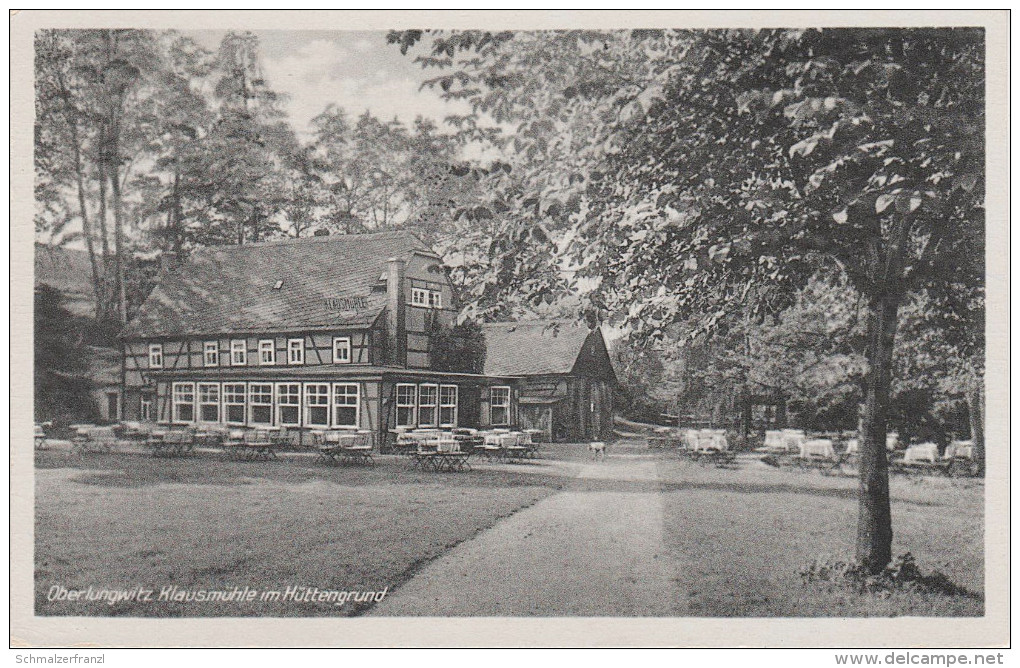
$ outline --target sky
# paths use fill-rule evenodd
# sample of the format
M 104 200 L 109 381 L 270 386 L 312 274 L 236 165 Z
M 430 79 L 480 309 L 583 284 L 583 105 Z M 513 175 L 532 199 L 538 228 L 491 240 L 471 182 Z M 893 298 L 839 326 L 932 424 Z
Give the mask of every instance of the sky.
M 438 73 L 434 70 L 425 70 L 413 62 L 413 55 L 402 56 L 397 46 L 386 44 L 386 31 L 326 31 L 254 30 L 260 39 L 264 72 L 270 88 L 289 97 L 284 105 L 297 132 L 307 135 L 310 120 L 331 103 L 342 106 L 352 118 L 367 110 L 382 120 L 397 118 L 408 125 L 419 115 L 431 118 L 441 125 L 443 117 L 452 113 L 463 113 L 469 109 L 463 103 L 455 104 L 445 102 L 430 89 L 419 90 L 420 83 Z M 216 50 L 226 30 L 198 30 L 185 33 L 210 50 Z

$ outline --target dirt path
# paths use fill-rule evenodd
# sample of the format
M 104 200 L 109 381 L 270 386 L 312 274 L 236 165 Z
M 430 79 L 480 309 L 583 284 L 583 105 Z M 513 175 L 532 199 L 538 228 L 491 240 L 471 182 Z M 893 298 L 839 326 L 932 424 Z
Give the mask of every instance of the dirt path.
M 620 454 L 605 461 L 581 465 L 573 489 L 556 494 L 512 516 L 432 562 L 372 610 L 372 615 L 423 616 L 514 616 L 662 616 L 676 614 L 682 599 L 676 582 L 677 564 L 667 557 L 663 542 L 663 507 L 658 491 L 655 462 L 650 456 Z

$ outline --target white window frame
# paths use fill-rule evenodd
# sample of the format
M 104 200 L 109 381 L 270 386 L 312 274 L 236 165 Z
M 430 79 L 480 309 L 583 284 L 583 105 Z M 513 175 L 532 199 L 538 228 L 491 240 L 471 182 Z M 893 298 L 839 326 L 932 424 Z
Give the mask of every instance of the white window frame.
M 230 366 L 247 366 L 247 343 L 245 339 L 239 340 L 231 340 L 230 345 Z
M 396 406 L 396 427 L 413 427 L 417 426 L 417 385 L 409 383 L 398 383 L 395 388 Z M 401 399 L 400 394 L 401 388 L 411 388 L 412 394 L 411 403 L 401 403 Z M 400 422 L 400 408 L 410 408 L 411 412 L 411 418 L 409 422 L 403 423 Z
M 490 423 L 494 426 L 504 426 L 510 424 L 510 420 L 511 390 L 510 386 L 492 386 L 490 389 Z M 501 422 L 497 422 L 494 417 L 494 409 L 498 407 L 506 410 L 506 420 Z M 496 390 L 506 390 L 506 404 L 501 403 L 497 404 L 495 400 Z
M 292 338 L 288 339 L 287 348 L 287 361 L 288 365 L 303 365 L 305 358 L 305 338 Z M 294 355 L 295 352 L 299 353 L 298 355 Z
M 411 293 L 411 305 L 423 308 L 438 309 L 442 309 L 442 295 L 441 291 L 424 288 L 412 287 Z
M 459 389 L 457 385 L 440 385 L 439 396 L 439 421 L 440 427 L 456 427 L 458 418 Z M 452 389 L 453 393 L 453 398 L 452 403 L 444 402 L 443 391 Z M 453 417 L 452 421 L 443 421 L 443 413 L 444 409 L 452 409 L 453 413 Z
M 312 428 L 329 428 L 331 425 L 331 416 L 332 386 L 328 383 L 305 383 L 303 387 L 304 395 L 304 425 Z M 319 407 L 324 408 L 326 412 L 324 423 L 313 422 L 311 418 L 312 408 Z M 324 398 L 326 401 L 320 403 L 319 401 L 312 402 L 313 398 Z M 313 392 L 313 390 L 322 390 L 324 387 L 324 394 L 317 391 Z
M 218 341 L 205 341 L 203 345 L 203 362 L 205 367 L 219 367 L 219 348 Z
M 149 369 L 162 369 L 164 361 L 163 344 L 149 344 L 149 349 L 148 353 L 149 357 Z
M 357 429 L 360 425 L 360 385 L 356 383 L 333 383 L 331 389 L 331 407 L 333 415 L 333 426 L 336 428 L 351 429 Z M 339 418 L 340 411 L 337 408 L 349 408 L 353 406 L 355 410 L 354 424 L 341 424 Z M 339 388 L 344 388 L 346 392 L 342 395 L 346 398 L 354 396 L 354 404 L 346 403 L 341 404 L 337 402 Z M 349 391 L 353 388 L 353 394 Z
M 276 357 L 275 352 L 275 339 L 263 339 L 258 341 L 258 360 L 260 366 L 274 366 Z M 268 360 L 266 354 L 268 351 Z
M 197 396 L 195 390 L 195 384 L 192 382 L 172 382 L 171 387 L 171 422 L 177 424 L 193 424 L 197 416 Z M 178 408 L 184 405 L 191 405 L 192 416 L 192 420 L 183 420 L 179 418 Z M 179 395 L 185 394 L 190 394 L 191 398 L 190 402 L 183 402 L 178 399 Z M 188 388 L 185 392 L 184 388 Z
M 422 427 L 434 427 L 438 426 L 439 390 L 439 385 L 431 383 L 423 383 L 419 385 L 418 394 L 418 425 Z M 434 390 L 432 403 L 426 405 L 423 390 L 428 389 Z M 426 410 L 431 411 L 431 418 L 428 422 L 424 421 L 424 415 Z
M 428 307 L 429 297 L 429 289 L 412 287 L 412 294 L 411 303 L 413 306 Z
M 249 425 L 273 425 L 275 416 L 275 388 L 273 383 L 249 383 L 247 389 L 247 397 L 248 403 L 247 416 Z M 254 408 L 263 406 L 268 406 L 269 410 L 269 420 L 266 422 L 260 422 L 254 419 Z M 252 401 L 255 396 L 255 388 L 259 389 L 258 396 L 263 399 L 266 395 L 265 388 L 268 388 L 269 403 Z
M 247 399 L 248 389 L 245 383 L 241 382 L 237 383 L 223 383 L 221 391 L 222 405 L 222 419 L 224 424 L 233 425 L 242 425 L 246 424 L 247 410 Z M 233 406 L 242 406 L 242 419 L 239 421 L 233 421 L 229 419 L 229 409 Z M 228 400 L 228 395 L 233 398 L 237 396 L 237 392 L 227 389 L 240 387 L 240 395 L 241 399 L 240 403 Z
M 351 342 L 351 337 L 333 337 L 333 350 L 332 355 L 334 364 L 350 364 L 352 351 Z M 338 356 L 338 352 L 343 353 Z
M 196 386 L 196 391 L 198 410 L 196 416 L 196 421 L 207 424 L 219 424 L 222 420 L 222 396 L 220 384 L 213 382 L 199 382 Z M 203 408 L 206 406 L 216 406 L 216 420 L 206 420 L 203 414 Z M 215 396 L 215 402 L 207 401 L 203 401 L 203 392 L 211 388 L 213 388 Z
M 295 382 L 280 382 L 275 384 L 276 424 L 282 427 L 298 427 L 302 426 L 302 413 L 303 405 L 302 398 L 302 387 L 301 383 Z M 282 418 L 283 408 L 296 407 L 297 422 L 284 422 Z M 292 388 L 297 387 L 296 394 L 289 391 L 284 395 L 288 397 L 297 396 L 297 403 L 283 402 L 284 393 L 281 391 L 285 388 Z
M 152 421 L 152 415 L 153 399 L 151 395 L 144 395 L 140 396 L 139 414 L 140 421 L 147 422 Z

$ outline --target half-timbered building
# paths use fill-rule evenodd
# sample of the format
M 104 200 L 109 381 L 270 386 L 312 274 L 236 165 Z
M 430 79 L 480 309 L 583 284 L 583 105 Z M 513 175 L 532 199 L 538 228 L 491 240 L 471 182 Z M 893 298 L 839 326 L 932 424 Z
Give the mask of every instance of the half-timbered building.
M 124 418 L 169 424 L 371 430 L 383 444 L 401 427 L 482 427 L 519 426 L 523 376 L 512 367 L 486 364 L 485 373 L 443 372 L 432 358 L 435 337 L 452 325 L 457 312 L 456 296 L 440 258 L 409 232 L 329 236 L 197 249 L 180 267 L 164 269 L 153 292 L 123 332 Z M 502 339 L 495 359 L 507 349 Z

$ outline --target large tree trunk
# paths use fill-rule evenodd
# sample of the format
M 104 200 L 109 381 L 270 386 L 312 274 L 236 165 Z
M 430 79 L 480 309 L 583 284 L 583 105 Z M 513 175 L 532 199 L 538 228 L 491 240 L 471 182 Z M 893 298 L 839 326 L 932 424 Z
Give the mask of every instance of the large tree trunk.
M 983 381 L 982 377 L 976 377 L 967 395 L 967 400 L 971 434 L 971 438 L 973 442 L 973 457 L 979 475 L 985 475 L 985 452 L 984 419 L 985 418 Z
M 889 407 L 893 348 L 897 325 L 898 299 L 891 294 L 883 294 L 872 298 L 869 304 L 867 354 L 869 365 L 866 383 L 866 394 L 860 445 L 859 506 L 856 546 L 856 560 L 872 573 L 877 573 L 886 567 L 892 558 L 892 530 L 889 491 L 888 463 L 886 451 L 887 417 Z

